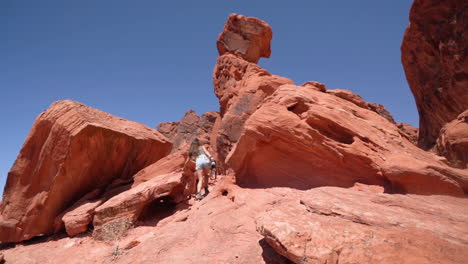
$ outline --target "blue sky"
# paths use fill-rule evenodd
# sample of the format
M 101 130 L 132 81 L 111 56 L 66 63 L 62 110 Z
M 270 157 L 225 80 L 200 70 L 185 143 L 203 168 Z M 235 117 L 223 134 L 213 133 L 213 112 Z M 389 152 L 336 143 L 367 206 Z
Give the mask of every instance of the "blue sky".
M 348 89 L 361 95 L 365 100 L 382 104 L 391 112 L 397 121 L 418 125 L 418 117 L 415 103 L 405 78 L 400 58 L 400 44 L 407 24 L 411 0 L 386 1 L 365 0 L 253 1 L 162 1 L 82 0 L 78 1 L 40 0 L 2 0 L 0 4 L 0 125 L 0 193 L 8 172 L 18 154 L 36 116 L 56 100 L 72 99 L 113 114 L 154 127 L 160 122 L 179 120 L 188 109 L 193 109 L 199 113 L 220 109 L 213 91 L 212 74 L 217 57 L 216 40 L 230 12 L 261 18 L 270 24 L 273 31 L 271 59 L 261 59 L 259 64 L 272 73 L 290 78 L 298 84 L 311 80 L 325 83 L 328 89 Z

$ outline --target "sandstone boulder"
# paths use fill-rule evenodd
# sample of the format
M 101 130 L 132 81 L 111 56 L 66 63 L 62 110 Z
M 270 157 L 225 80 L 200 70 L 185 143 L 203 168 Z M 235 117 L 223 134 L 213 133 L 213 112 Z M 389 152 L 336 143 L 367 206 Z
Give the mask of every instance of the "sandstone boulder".
M 218 36 L 217 45 L 219 55 L 222 55 L 226 53 L 231 53 L 241 57 L 247 61 L 254 63 L 257 63 L 260 57 L 264 57 L 269 58 L 271 53 L 270 44 L 272 37 L 272 31 L 269 25 L 263 21 L 257 18 L 244 16 L 236 14 L 231 14 L 226 22 L 222 33 Z
M 187 179 L 182 172 L 157 176 L 113 197 L 95 209 L 95 214 L 93 220 L 94 229 L 93 234 L 94 237 L 101 240 L 110 240 L 118 238 L 125 233 L 128 229 L 134 225 L 145 210 L 151 209 L 151 203 L 166 202 L 166 198 L 175 203 L 179 202 L 187 198 L 186 193 Z
M 414 0 L 410 14 L 410 23 L 407 27 L 401 47 L 402 54 L 401 58 L 409 85 L 414 96 L 418 108 L 420 120 L 419 129 L 419 146 L 425 149 L 430 149 L 435 145 L 440 129 L 447 123 L 455 119 L 459 114 L 468 109 L 468 68 L 466 47 L 468 42 L 468 35 L 466 31 L 468 27 L 468 5 L 467 1 L 451 0 L 444 1 L 432 0 Z
M 387 192 L 407 192 L 421 194 L 445 194 L 461 196 L 468 191 L 468 172 L 450 168 L 435 155 L 421 150 L 402 137 L 396 125 L 373 111 L 365 109 L 339 97 L 300 86 L 290 85 L 283 85 L 264 101 L 258 110 L 253 113 L 247 121 L 237 143 L 227 157 L 227 164 L 236 172 L 237 182 L 243 186 L 254 187 L 291 187 L 303 190 L 326 185 L 350 187 L 356 182 L 384 186 Z
M 134 181 L 132 185 L 134 187 L 153 178 L 161 175 L 173 173 L 177 172 L 181 172 L 184 170 L 184 166 L 187 159 L 187 152 L 179 152 L 173 153 L 165 157 L 145 168 L 141 170 L 132 177 Z
M 305 192 L 299 200 L 278 202 L 257 217 L 256 221 L 258 230 L 276 251 L 295 263 L 426 263 L 464 263 L 468 256 L 468 236 L 466 232 L 468 225 L 467 199 L 439 196 L 391 195 L 377 192 L 373 190 L 362 190 L 327 187 L 322 187 Z
M 66 231 L 69 236 L 73 236 L 82 233 L 86 232 L 88 230 L 89 226 L 92 222 L 95 211 L 95 209 L 103 203 L 102 199 L 98 199 L 96 200 L 88 200 L 81 202 L 66 212 L 62 218 Z
M 170 152 L 172 144 L 157 131 L 140 124 L 123 119 L 73 101 L 65 100 L 54 103 L 36 119 L 19 155 L 9 173 L 1 207 L 0 242 L 19 242 L 39 235 L 53 233 L 54 219 L 85 194 L 95 189 L 104 188 L 117 178 L 128 179 L 141 169 L 155 162 Z
M 468 110 L 462 113 L 454 120 L 448 123 L 442 128 L 438 139 L 437 140 L 437 150 L 441 155 L 445 156 L 452 166 L 455 167 L 464 169 L 467 168 L 468 160 Z

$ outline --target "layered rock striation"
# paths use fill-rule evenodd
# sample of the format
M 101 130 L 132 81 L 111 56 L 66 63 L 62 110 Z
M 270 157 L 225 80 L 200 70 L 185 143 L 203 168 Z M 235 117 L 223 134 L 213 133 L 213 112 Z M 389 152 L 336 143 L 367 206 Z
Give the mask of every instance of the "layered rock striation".
M 259 108 L 247 121 L 237 143 L 227 158 L 227 164 L 235 171 L 239 184 L 248 187 L 290 187 L 304 190 L 321 186 L 332 186 L 351 187 L 355 182 L 384 186 L 387 192 L 396 192 L 426 194 L 444 194 L 462 196 L 468 191 L 468 172 L 448 167 L 437 155 L 419 149 L 401 135 L 396 125 L 372 110 L 366 109 L 339 97 L 304 86 L 283 85 L 264 101 Z
M 396 123 L 390 113 L 381 105 L 364 101 L 359 95 L 345 90 L 327 90 L 325 84 L 313 81 L 297 86 L 289 79 L 271 74 L 256 64 L 260 57 L 270 57 L 271 28 L 261 20 L 233 14 L 229 17 L 217 43 L 220 55 L 213 73 L 214 91 L 220 102 L 220 111 L 204 113 L 201 117 L 189 110 L 181 121 L 158 124 L 158 129 L 163 135 L 142 125 L 120 119 L 71 101 L 56 103 L 38 118 L 10 174 L 3 202 L 0 229 L 1 241 L 18 241 L 64 229 L 70 237 L 56 236 L 38 243 L 8 249 L 3 252 L 6 261 L 53 263 L 179 263 L 200 262 L 215 263 L 463 263 L 467 258 L 467 213 L 468 173 L 466 168 L 466 140 L 466 111 L 450 122 L 445 122 L 437 137 L 437 149 L 445 158 L 414 146 L 418 130 L 406 124 Z M 228 174 L 210 180 L 209 193 L 201 202 L 191 199 L 196 183 L 195 164 L 187 159 L 187 148 L 194 138 L 210 143 L 220 164 Z M 416 0 L 412 12 L 423 9 L 433 18 L 443 17 L 453 5 L 438 11 L 439 3 Z M 92 225 L 93 235 L 76 235 L 87 231 Z M 427 128 L 420 138 L 427 138 Z
M 84 195 L 95 189 L 105 190 L 111 182 L 117 179 L 130 179 L 135 173 L 166 155 L 171 151 L 172 144 L 157 131 L 140 124 L 123 119 L 73 101 L 67 100 L 53 103 L 47 110 L 38 116 L 8 176 L 1 207 L 0 242 L 16 242 L 29 239 L 35 236 L 52 233 L 55 218 Z
M 410 11 L 410 23 L 406 30 L 401 47 L 401 57 L 408 82 L 415 99 L 419 113 L 420 120 L 418 145 L 426 150 L 430 149 L 435 145 L 441 129 L 446 124 L 457 118 L 458 115 L 468 109 L 468 72 L 467 51 L 468 35 L 466 31 L 468 27 L 468 5 L 467 1 L 451 0 L 444 1 L 432 0 L 415 0 Z

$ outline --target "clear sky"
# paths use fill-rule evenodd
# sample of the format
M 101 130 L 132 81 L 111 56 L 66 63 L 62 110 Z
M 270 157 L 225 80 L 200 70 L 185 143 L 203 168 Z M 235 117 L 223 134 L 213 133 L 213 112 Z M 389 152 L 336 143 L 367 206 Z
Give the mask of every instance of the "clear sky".
M 216 40 L 230 12 L 260 18 L 270 24 L 273 31 L 271 59 L 261 59 L 259 64 L 272 73 L 290 78 L 298 84 L 312 80 L 325 83 L 328 89 L 347 89 L 359 94 L 367 101 L 383 104 L 393 115 L 397 121 L 418 125 L 418 116 L 414 101 L 405 78 L 400 58 L 400 47 L 412 0 L 385 1 L 365 0 L 354 1 L 344 0 L 265 1 L 254 0 L 222 1 L 218 0 L 180 1 L 81 0 L 77 1 L 49 0 L 2 0 L 0 4 L 0 190 L 2 193 L 6 177 L 36 117 L 53 102 L 62 99 L 72 99 L 121 117 L 155 127 L 159 122 L 178 121 L 189 108 L 199 113 L 220 109 L 213 91 L 212 74 L 217 57 Z

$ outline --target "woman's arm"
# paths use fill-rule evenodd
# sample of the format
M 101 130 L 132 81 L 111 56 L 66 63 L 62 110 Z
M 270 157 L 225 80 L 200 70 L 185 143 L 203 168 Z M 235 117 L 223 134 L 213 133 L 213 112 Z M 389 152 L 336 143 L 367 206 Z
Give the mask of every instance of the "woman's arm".
M 212 155 L 209 153 L 205 147 L 206 146 L 202 146 L 202 148 L 203 150 L 210 160 L 212 159 Z

